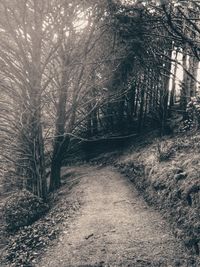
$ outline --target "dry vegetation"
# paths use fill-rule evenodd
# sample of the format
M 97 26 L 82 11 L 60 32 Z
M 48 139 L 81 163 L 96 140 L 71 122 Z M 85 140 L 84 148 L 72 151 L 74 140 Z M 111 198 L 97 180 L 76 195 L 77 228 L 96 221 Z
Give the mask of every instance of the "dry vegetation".
M 199 255 L 200 243 L 200 182 L 199 178 L 200 158 L 200 134 L 196 134 L 181 136 L 163 140 L 156 139 L 150 144 L 145 147 L 135 146 L 128 155 L 123 155 L 118 162 L 117 165 L 121 171 L 127 175 L 135 184 L 145 197 L 148 202 L 156 206 L 166 217 L 170 222 L 174 231 L 175 235 L 183 241 L 187 248 L 195 254 Z
M 34 211 L 27 207 L 27 200 L 31 201 L 30 205 L 34 205 L 37 204 L 37 198 L 32 201 L 31 196 L 24 193 L 22 198 L 26 200 L 21 204 L 21 195 L 18 196 L 18 202 L 17 200 L 17 196 L 14 197 L 16 201 L 15 205 L 16 213 L 22 220 L 13 220 L 13 224 L 8 226 L 15 226 L 16 222 L 27 225 L 21 226 L 18 230 L 14 230 L 7 232 L 4 230 L 7 225 L 5 225 L 5 221 L 0 226 L 1 235 L 0 244 L 0 251 L 1 257 L 0 262 L 0 266 L 11 266 L 15 267 L 20 266 L 34 266 L 39 256 L 46 251 L 48 247 L 58 240 L 62 231 L 73 219 L 81 204 L 81 198 L 82 196 L 80 192 L 76 193 L 77 190 L 75 185 L 77 184 L 79 180 L 73 178 L 73 173 L 64 169 L 62 181 L 63 185 L 56 193 L 51 195 L 49 201 L 50 207 L 49 211 L 38 220 L 34 222 Z M 9 206 L 13 198 L 8 198 L 3 200 L 7 203 L 3 206 Z M 17 214 L 21 207 L 24 217 L 20 216 Z M 25 223 L 26 217 L 33 220 Z M 7 219 L 10 219 L 9 215 L 11 215 L 7 209 L 8 213 Z

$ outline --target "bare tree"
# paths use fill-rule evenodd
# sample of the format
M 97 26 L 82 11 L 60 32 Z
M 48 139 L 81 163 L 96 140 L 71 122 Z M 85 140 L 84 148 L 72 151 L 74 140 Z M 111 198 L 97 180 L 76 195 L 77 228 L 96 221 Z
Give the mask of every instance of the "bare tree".
M 52 8 L 52 2 L 46 1 L 8 1 L 0 1 L 1 19 L 0 18 L 1 37 L 1 51 L 0 55 L 1 71 L 1 76 L 5 79 L 4 88 L 6 93 L 13 95 L 12 103 L 10 103 L 15 110 L 11 111 L 16 115 L 11 119 L 13 123 L 17 124 L 12 129 L 11 134 L 16 139 L 10 144 L 6 145 L 14 150 L 9 158 L 15 165 L 15 170 L 17 177 L 23 178 L 22 186 L 39 196 L 45 198 L 47 193 L 47 188 L 45 170 L 44 145 L 42 123 L 43 94 L 52 78 L 46 75 L 46 69 L 53 56 L 58 47 L 58 43 L 53 42 L 55 32 L 52 28 L 52 24 L 56 18 L 56 14 Z M 5 150 L 3 155 L 7 157 Z

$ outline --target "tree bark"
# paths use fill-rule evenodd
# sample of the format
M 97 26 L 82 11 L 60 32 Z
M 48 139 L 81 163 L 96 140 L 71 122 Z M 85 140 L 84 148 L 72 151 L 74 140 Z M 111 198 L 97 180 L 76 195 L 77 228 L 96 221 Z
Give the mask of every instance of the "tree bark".
M 61 183 L 61 171 L 63 156 L 65 140 L 66 137 L 64 136 L 65 132 L 66 116 L 67 91 L 68 74 L 67 71 L 63 71 L 63 70 L 67 70 L 68 61 L 65 57 L 63 49 L 61 47 L 60 54 L 61 52 L 62 66 L 62 75 L 61 86 L 59 89 L 59 97 L 57 105 L 56 125 L 54 142 L 53 145 L 53 152 L 51 166 L 50 184 L 49 189 L 51 192 L 59 188 Z

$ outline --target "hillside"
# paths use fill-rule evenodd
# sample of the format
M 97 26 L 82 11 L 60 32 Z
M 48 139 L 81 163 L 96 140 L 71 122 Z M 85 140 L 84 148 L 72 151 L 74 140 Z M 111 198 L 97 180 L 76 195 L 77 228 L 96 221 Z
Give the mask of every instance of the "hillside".
M 181 135 L 170 138 L 147 138 L 146 142 L 147 146 L 137 144 L 130 149 L 129 153 L 124 153 L 116 163 L 121 172 L 127 175 L 147 201 L 159 210 L 166 217 L 173 229 L 175 236 L 182 240 L 188 249 L 192 251 L 192 253 L 199 255 L 200 237 L 200 181 L 199 177 L 200 157 L 200 133 L 191 133 L 187 135 Z
M 90 160 L 89 164 L 78 163 L 74 166 L 62 167 L 62 186 L 52 197 L 50 210 L 40 219 L 29 226 L 21 227 L 19 231 L 10 235 L 4 250 L 5 261 L 2 266 L 50 266 L 54 267 L 59 266 L 71 267 L 84 266 L 134 266 L 141 267 L 152 266 L 163 267 L 168 266 L 197 267 L 199 263 L 200 189 L 198 169 L 200 162 L 199 147 L 200 133 L 180 135 L 176 137 L 155 138 L 156 133 L 133 139 L 131 147 L 124 146 L 122 150 L 118 148 L 110 152 L 101 154 Z

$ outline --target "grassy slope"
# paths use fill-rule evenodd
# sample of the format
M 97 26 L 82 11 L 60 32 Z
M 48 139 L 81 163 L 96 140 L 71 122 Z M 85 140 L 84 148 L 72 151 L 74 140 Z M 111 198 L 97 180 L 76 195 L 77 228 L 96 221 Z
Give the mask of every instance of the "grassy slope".
M 172 138 L 147 140 L 148 145 L 144 146 L 138 145 L 134 146 L 129 152 L 121 156 L 117 163 L 117 167 L 133 181 L 138 189 L 140 190 L 148 202 L 160 209 L 170 222 L 176 236 L 184 241 L 185 245 L 195 254 L 199 254 L 200 246 L 200 133 L 187 136 L 181 136 Z

